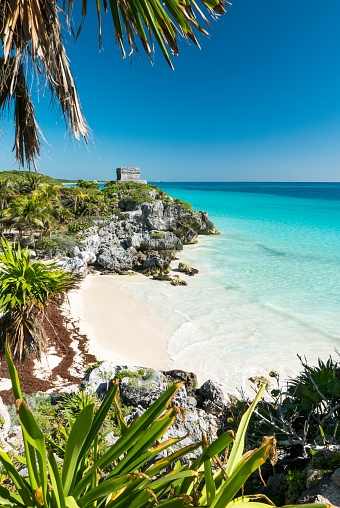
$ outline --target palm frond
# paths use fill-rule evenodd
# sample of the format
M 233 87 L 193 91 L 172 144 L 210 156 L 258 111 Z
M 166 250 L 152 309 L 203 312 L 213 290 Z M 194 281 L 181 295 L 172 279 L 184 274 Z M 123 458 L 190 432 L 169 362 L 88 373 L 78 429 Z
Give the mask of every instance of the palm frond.
M 67 128 L 72 132 L 76 139 L 83 138 L 87 144 L 89 130 L 81 109 L 78 95 L 66 53 L 59 18 L 60 11 L 55 0 L 1 0 L 0 5 L 0 38 L 2 45 L 3 56 L 0 62 L 0 113 L 13 102 L 15 103 L 15 147 L 17 160 L 22 166 L 26 160 L 29 168 L 32 162 L 35 167 L 35 160 L 40 151 L 39 129 L 36 123 L 34 109 L 30 94 L 36 80 L 48 83 L 52 97 L 59 105 Z M 28 76 L 31 83 L 25 83 Z
M 190 39 L 196 45 L 200 47 L 193 30 L 194 29 L 205 35 L 209 34 L 197 21 L 197 14 L 210 27 L 209 20 L 202 10 L 205 9 L 209 15 L 215 19 L 226 12 L 226 6 L 231 4 L 226 0 L 201 0 L 202 9 L 195 0 L 108 0 L 102 0 L 95 0 L 99 23 L 99 47 L 102 43 L 101 25 L 102 9 L 105 13 L 110 9 L 113 22 L 117 45 L 121 48 L 123 57 L 127 56 L 123 37 L 125 37 L 131 53 L 135 50 L 139 54 L 136 38 L 137 36 L 143 48 L 152 61 L 153 44 L 155 40 L 171 68 L 173 67 L 167 48 L 169 47 L 171 53 L 175 56 L 179 54 L 177 35 L 183 36 L 186 40 Z M 87 0 L 82 0 L 82 21 L 77 32 L 78 37 L 87 13 Z M 64 0 L 64 5 L 71 16 L 74 5 L 74 0 Z M 148 40 L 147 33 L 150 35 Z

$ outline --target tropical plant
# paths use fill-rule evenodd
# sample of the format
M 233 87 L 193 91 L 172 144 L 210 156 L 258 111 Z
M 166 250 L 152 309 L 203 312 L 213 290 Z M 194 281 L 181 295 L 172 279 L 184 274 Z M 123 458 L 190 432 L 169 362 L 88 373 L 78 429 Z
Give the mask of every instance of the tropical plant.
M 0 4 L 0 37 L 2 53 L 0 60 L 0 113 L 4 114 L 5 110 L 14 111 L 15 131 L 15 146 L 16 158 L 20 164 L 35 165 L 35 160 L 40 152 L 40 132 L 35 117 L 35 111 L 31 96 L 33 84 L 48 83 L 52 96 L 59 104 L 66 124 L 78 140 L 81 136 L 87 142 L 88 128 L 82 113 L 76 88 L 63 42 L 61 19 L 62 8 L 66 19 L 65 26 L 72 27 L 72 15 L 74 0 L 19 0 L 14 3 L 10 0 L 3 0 Z M 182 1 L 178 0 L 128 0 L 124 2 L 117 0 L 103 0 L 104 12 L 111 11 L 117 44 L 121 47 L 123 58 L 126 54 L 123 38 L 125 36 L 128 43 L 130 54 L 135 50 L 139 54 L 137 43 L 138 38 L 144 50 L 151 59 L 155 40 L 172 69 L 173 68 L 166 45 L 170 48 L 172 54 L 177 55 L 179 51 L 177 37 L 182 35 L 189 43 L 189 39 L 199 46 L 193 29 L 207 36 L 207 31 L 200 26 L 196 18 L 197 12 L 210 27 L 207 17 L 195 0 Z M 203 8 L 214 17 L 226 12 L 225 5 L 230 3 L 225 0 L 201 0 Z M 87 12 L 87 0 L 76 3 L 81 7 L 82 22 L 75 38 L 77 38 Z M 101 20 L 102 8 L 101 1 L 97 0 L 96 5 L 99 22 L 99 46 L 101 46 Z
M 13 188 L 10 184 L 9 178 L 5 178 L 0 180 L 0 210 L 4 210 L 7 207 L 8 203 L 8 199 L 14 195 L 15 193 Z
M 44 178 L 42 174 L 27 173 L 24 179 L 16 181 L 18 191 L 19 193 L 24 195 L 33 193 L 35 191 L 39 190 L 44 184 Z M 46 182 L 45 185 L 47 185 Z
M 99 190 L 99 184 L 93 181 L 86 181 L 82 179 L 78 179 L 80 180 L 77 180 L 77 187 L 78 187 L 91 190 Z
M 33 191 L 32 195 L 24 195 L 12 200 L 4 215 L 6 223 L 8 224 L 10 229 L 16 228 L 20 234 L 27 229 L 30 235 L 30 240 L 35 247 L 35 241 L 34 232 L 38 230 L 43 230 L 45 223 L 51 220 L 49 212 L 49 204 L 46 196 L 39 191 Z
M 51 302 L 60 303 L 63 294 L 77 288 L 78 284 L 73 275 L 58 269 L 55 263 L 45 264 L 31 261 L 29 249 L 22 250 L 20 245 L 11 247 L 5 238 L 0 243 L 0 310 L 3 314 L 0 318 L 0 356 L 4 355 L 5 349 L 6 334 L 10 334 L 9 347 L 14 358 L 21 362 L 25 359 L 26 355 L 32 355 L 39 359 L 45 342 L 45 335 L 41 320 L 47 304 Z
M 269 504 L 274 505 L 264 496 L 242 496 L 235 498 L 245 481 L 254 470 L 262 465 L 268 457 L 275 459 L 275 438 L 267 438 L 257 449 L 244 453 L 244 437 L 250 417 L 265 388 L 261 387 L 252 405 L 242 419 L 236 437 L 229 430 L 209 444 L 204 435 L 202 442 L 181 448 L 165 458 L 159 458 L 160 453 L 179 443 L 183 438 L 174 438 L 158 442 L 181 412 L 180 408 L 173 406 L 168 409 L 177 391 L 184 383 L 173 384 L 139 417 L 128 427 L 120 412 L 118 380 L 114 383 L 100 407 L 95 411 L 94 404 L 86 405 L 73 424 L 65 448 L 57 451 L 63 451 L 63 464 L 59 467 L 51 444 L 46 445 L 46 439 L 22 397 L 18 376 L 7 347 L 6 353 L 20 424 L 22 428 L 26 454 L 26 459 L 16 458 L 27 466 L 29 477 L 25 479 L 21 477 L 11 459 L 4 451 L 0 450 L 0 459 L 16 490 L 0 486 L 1 504 L 8 507 L 83 508 L 150 508 L 157 505 L 167 508 L 182 508 L 191 506 L 203 506 L 213 508 L 224 508 L 228 506 L 248 507 L 250 501 L 254 501 L 254 508 L 263 508 Z M 113 402 L 121 431 L 121 437 L 102 454 L 98 454 L 98 433 Z M 189 465 L 181 465 L 178 459 L 198 449 L 202 444 L 203 453 Z M 225 456 L 230 445 L 233 445 L 225 466 L 220 458 L 223 451 Z M 327 505 L 303 505 L 313 508 L 327 507 Z

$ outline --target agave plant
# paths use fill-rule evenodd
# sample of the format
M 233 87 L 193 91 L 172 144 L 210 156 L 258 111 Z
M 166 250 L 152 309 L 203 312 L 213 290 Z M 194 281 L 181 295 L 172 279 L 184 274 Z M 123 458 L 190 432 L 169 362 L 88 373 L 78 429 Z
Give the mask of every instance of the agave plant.
M 32 355 L 39 359 L 45 342 L 45 336 L 41 321 L 44 310 L 49 302 L 60 302 L 61 296 L 68 291 L 78 287 L 78 283 L 72 274 L 60 271 L 54 263 L 45 264 L 31 261 L 29 249 L 22 250 L 20 246 L 10 247 L 8 240 L 4 239 L 0 242 L 0 310 L 3 314 L 0 318 L 0 355 L 4 355 L 6 336 L 9 332 L 11 339 L 9 345 L 13 357 L 22 362 L 27 354 Z
M 128 427 L 120 412 L 118 380 L 114 382 L 106 397 L 95 413 L 93 404 L 86 405 L 74 422 L 64 450 L 62 467 L 58 467 L 54 452 L 36 423 L 32 414 L 22 397 L 18 376 L 8 348 L 6 354 L 18 415 L 23 433 L 26 455 L 24 462 L 27 466 L 29 477 L 25 479 L 21 477 L 8 455 L 0 449 L 0 459 L 15 487 L 15 491 L 0 485 L 0 505 L 8 507 L 86 508 L 150 508 L 156 505 L 166 508 L 179 508 L 198 506 L 221 508 L 237 505 L 238 508 L 249 507 L 249 501 L 253 501 L 254 508 L 264 508 L 272 503 L 263 496 L 246 496 L 234 498 L 251 473 L 263 464 L 266 459 L 275 455 L 275 438 L 266 438 L 258 449 L 244 453 L 244 441 L 246 429 L 251 415 L 265 388 L 261 387 L 255 400 L 242 419 L 236 437 L 229 430 L 209 444 L 204 435 L 202 442 L 181 448 L 164 458 L 159 458 L 160 453 L 179 443 L 184 438 L 174 438 L 159 442 L 182 409 L 175 406 L 169 407 L 177 391 L 183 383 L 172 384 L 148 409 Z M 102 454 L 98 454 L 98 434 L 113 402 L 122 435 L 115 444 Z M 189 465 L 181 465 L 178 459 L 196 450 L 201 446 L 203 453 Z M 232 449 L 226 464 L 222 463 L 220 456 L 232 444 Z M 312 508 L 326 508 L 328 505 L 303 505 Z

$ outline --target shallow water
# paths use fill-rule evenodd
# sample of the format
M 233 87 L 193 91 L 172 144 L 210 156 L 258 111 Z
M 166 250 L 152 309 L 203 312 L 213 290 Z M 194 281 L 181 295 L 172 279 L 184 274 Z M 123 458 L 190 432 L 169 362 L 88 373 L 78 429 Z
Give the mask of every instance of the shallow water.
M 300 366 L 297 354 L 304 356 L 312 363 L 319 357 L 325 359 L 331 354 L 337 357 L 334 348 L 340 349 L 339 313 L 340 307 L 340 184 L 313 184 L 157 183 L 160 187 L 171 195 L 192 203 L 195 209 L 209 211 L 209 217 L 221 232 L 219 236 L 200 237 L 198 245 L 185 247 L 180 259 L 199 269 L 199 275 L 188 278 L 188 286 L 176 288 L 163 283 L 133 285 L 133 292 L 138 297 L 152 301 L 164 317 L 167 329 L 173 329 L 168 348 L 174 367 L 197 372 L 201 380 L 212 378 L 225 384 L 231 391 L 246 384 L 246 380 L 253 375 L 266 375 L 273 368 L 285 378 L 298 372 Z

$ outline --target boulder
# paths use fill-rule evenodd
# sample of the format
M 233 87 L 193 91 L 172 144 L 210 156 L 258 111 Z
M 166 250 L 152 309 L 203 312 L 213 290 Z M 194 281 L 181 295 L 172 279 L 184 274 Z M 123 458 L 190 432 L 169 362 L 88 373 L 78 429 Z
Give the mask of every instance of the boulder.
M 310 504 L 311 503 L 321 503 L 319 502 L 330 504 L 336 507 L 340 507 L 340 489 L 333 483 L 332 478 L 332 473 L 326 473 L 319 482 L 315 482 L 301 494 L 298 503 Z M 328 501 L 320 501 L 320 499 L 324 499 Z
M 193 275 L 198 273 L 198 270 L 194 268 L 193 268 L 186 264 L 182 262 L 180 262 L 178 266 L 178 270 L 190 276 L 194 276 Z
M 225 406 L 230 404 L 230 400 L 224 392 L 221 384 L 218 383 L 211 380 L 207 380 L 199 389 L 199 393 L 203 398 L 203 407 L 208 413 L 218 414 L 222 411 Z
M 10 430 L 11 422 L 10 416 L 7 407 L 3 402 L 1 396 L 0 398 L 0 441 L 2 441 L 7 437 Z
M 198 234 L 195 230 L 190 227 L 182 225 L 177 226 L 173 231 L 176 236 L 181 240 L 184 245 L 196 244 L 197 242 Z
M 90 392 L 97 393 L 99 398 L 103 398 L 107 393 L 109 388 L 110 382 L 115 376 L 118 368 L 107 361 L 104 361 L 90 371 L 84 378 L 81 384 L 82 388 Z
M 174 234 L 167 231 L 162 232 L 160 231 L 145 231 L 141 233 L 136 233 L 130 237 L 126 239 L 126 243 L 127 247 L 132 246 L 143 251 L 148 251 L 152 250 L 155 251 L 174 250 L 178 251 L 183 249 L 183 245 L 180 239 Z
M 59 260 L 59 264 L 64 271 L 70 271 L 76 275 L 82 278 L 85 278 L 87 274 L 87 266 L 84 260 L 77 257 L 72 258 L 66 257 L 64 257 Z
M 219 421 L 215 416 L 207 414 L 201 409 L 195 410 L 187 410 L 182 417 L 178 415 L 172 425 L 160 440 L 162 442 L 168 439 L 182 437 L 186 436 L 184 440 L 170 448 L 167 452 L 169 454 L 178 449 L 193 444 L 201 443 L 202 437 L 202 432 L 204 432 L 209 438 L 216 439 L 219 426 Z M 199 448 L 181 460 L 182 463 L 187 463 L 191 457 L 192 458 L 197 457 L 201 452 L 201 448 Z
M 161 394 L 168 386 L 169 384 L 165 377 L 161 372 L 150 369 L 139 369 L 135 367 L 130 367 L 126 369 L 126 376 L 122 377 L 119 384 L 120 388 L 120 394 L 123 402 L 128 406 L 140 406 L 144 408 L 148 408 Z M 124 370 L 119 372 L 119 376 L 124 375 Z
M 164 374 L 169 377 L 170 377 L 170 379 L 176 382 L 180 381 L 184 381 L 185 385 L 186 388 L 188 392 L 192 392 L 198 388 L 197 375 L 192 372 L 188 372 L 181 370 L 172 370 L 168 371 L 165 371 Z
M 171 285 L 176 286 L 187 286 L 187 282 L 179 278 L 173 278 L 171 281 Z
M 158 266 L 159 268 L 163 269 L 169 266 L 170 262 L 170 258 L 166 257 L 165 258 L 161 255 L 154 251 L 149 251 L 148 253 L 147 251 L 145 262 L 144 260 L 143 267 L 145 268 L 149 268 L 154 266 Z
M 98 251 L 97 260 L 97 264 L 103 268 L 110 271 L 119 272 L 127 270 L 131 270 L 134 263 L 135 256 L 136 252 L 133 247 L 126 249 L 116 245 L 111 245 L 107 247 L 102 248 Z

